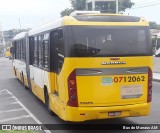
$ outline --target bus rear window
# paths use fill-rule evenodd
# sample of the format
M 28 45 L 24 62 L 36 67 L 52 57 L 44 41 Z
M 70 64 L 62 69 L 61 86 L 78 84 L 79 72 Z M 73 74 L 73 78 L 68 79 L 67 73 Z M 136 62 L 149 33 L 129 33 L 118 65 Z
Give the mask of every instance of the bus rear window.
M 70 27 L 66 27 L 66 33 L 67 31 L 66 38 L 66 56 L 77 57 L 97 57 L 118 56 L 148 56 L 152 55 L 152 48 L 150 36 L 150 32 L 148 27 L 97 27 L 91 27 L 83 26 L 85 27 L 79 26 L 74 26 Z

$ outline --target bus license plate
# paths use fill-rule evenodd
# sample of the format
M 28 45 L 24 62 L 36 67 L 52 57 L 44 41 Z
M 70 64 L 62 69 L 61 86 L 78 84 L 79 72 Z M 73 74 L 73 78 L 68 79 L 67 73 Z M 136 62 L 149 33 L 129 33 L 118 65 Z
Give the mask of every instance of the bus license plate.
M 121 111 L 118 111 L 114 112 L 108 112 L 108 116 L 113 117 L 121 116 Z
M 143 93 L 143 91 L 142 87 L 143 89 L 142 85 L 125 85 L 127 86 L 122 86 L 121 89 L 121 95 L 122 99 L 137 98 L 141 97 Z

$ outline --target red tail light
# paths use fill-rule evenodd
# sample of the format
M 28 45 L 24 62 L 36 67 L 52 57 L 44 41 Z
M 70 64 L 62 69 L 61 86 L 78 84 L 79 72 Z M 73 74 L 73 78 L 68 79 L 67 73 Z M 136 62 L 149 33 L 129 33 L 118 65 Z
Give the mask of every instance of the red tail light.
M 152 72 L 151 68 L 148 68 L 148 94 L 147 101 L 148 103 L 151 102 L 152 98 L 152 80 L 153 76 L 152 78 Z
M 76 70 L 73 70 L 69 76 L 68 79 L 68 93 L 69 99 L 67 105 L 70 106 L 74 107 L 78 107 L 78 102 L 77 91 L 76 76 Z

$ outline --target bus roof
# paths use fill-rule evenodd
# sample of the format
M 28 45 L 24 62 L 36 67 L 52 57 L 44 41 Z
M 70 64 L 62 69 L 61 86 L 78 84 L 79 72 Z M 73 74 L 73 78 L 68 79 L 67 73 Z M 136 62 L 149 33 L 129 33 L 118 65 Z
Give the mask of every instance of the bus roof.
M 72 14 L 71 16 L 67 16 L 60 18 L 57 19 L 45 24 L 38 26 L 35 28 L 34 28 L 28 32 L 28 36 L 32 36 L 40 33 L 52 30 L 56 28 L 58 28 L 62 26 L 63 25 L 99 25 L 111 25 L 116 26 L 120 25 L 129 26 L 147 26 L 149 25 L 147 21 L 142 17 L 131 16 L 127 15 L 119 14 L 104 14 L 96 12 L 92 14 L 91 15 L 90 12 L 87 14 L 78 14 L 80 15 Z M 22 33 L 16 35 L 13 39 L 13 40 L 17 40 L 22 38 L 25 37 L 26 32 L 22 32 Z
M 16 40 L 24 38 L 26 33 L 28 32 L 22 32 L 18 34 L 12 39 L 15 40 Z
M 40 33 L 54 29 L 62 26 L 63 22 L 63 18 L 59 18 L 59 19 L 54 20 L 50 22 L 37 27 L 32 29 L 33 30 L 30 30 L 28 35 L 30 36 Z

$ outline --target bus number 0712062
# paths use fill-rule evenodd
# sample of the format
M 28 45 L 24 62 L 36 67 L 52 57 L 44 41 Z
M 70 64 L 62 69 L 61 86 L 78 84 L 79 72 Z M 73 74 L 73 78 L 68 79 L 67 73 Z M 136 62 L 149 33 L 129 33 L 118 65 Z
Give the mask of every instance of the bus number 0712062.
M 115 83 L 126 82 L 144 82 L 145 80 L 145 76 L 136 76 L 138 77 L 134 76 L 129 76 L 127 77 L 115 77 L 114 80 Z

